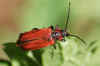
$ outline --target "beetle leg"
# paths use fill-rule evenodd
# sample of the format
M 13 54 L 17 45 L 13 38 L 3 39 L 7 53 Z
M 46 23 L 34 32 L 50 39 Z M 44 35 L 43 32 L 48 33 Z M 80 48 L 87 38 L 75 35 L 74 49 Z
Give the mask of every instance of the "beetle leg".
M 54 43 L 53 47 L 55 50 L 57 48 L 55 44 Z
M 64 37 L 61 41 L 65 42 L 66 41 Z

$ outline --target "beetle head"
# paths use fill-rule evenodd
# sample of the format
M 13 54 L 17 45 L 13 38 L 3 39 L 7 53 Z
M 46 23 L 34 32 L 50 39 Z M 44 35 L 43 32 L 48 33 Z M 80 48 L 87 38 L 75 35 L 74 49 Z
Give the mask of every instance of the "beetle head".
M 63 40 L 65 36 L 68 36 L 69 34 L 63 30 L 56 26 L 53 32 L 52 33 L 52 37 L 57 40 Z

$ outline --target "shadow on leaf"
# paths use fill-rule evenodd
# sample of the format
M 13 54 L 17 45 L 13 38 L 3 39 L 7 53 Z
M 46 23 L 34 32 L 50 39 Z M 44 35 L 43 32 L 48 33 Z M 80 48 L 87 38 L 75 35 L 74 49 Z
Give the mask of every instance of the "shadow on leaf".
M 12 42 L 11 43 L 7 43 L 3 44 L 5 46 L 4 50 L 10 59 L 10 60 L 13 65 L 13 60 L 15 60 L 20 64 L 17 66 L 40 66 L 38 63 L 37 64 L 35 60 L 32 60 L 34 59 L 27 56 L 28 51 L 25 51 L 19 47 L 16 47 L 16 43 Z

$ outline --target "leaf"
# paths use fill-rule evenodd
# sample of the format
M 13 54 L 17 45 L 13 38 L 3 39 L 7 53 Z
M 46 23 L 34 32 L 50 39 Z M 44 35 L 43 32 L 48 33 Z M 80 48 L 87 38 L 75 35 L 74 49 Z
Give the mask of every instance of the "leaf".
M 87 49 L 89 49 L 94 46 L 95 43 L 96 45 L 97 40 L 94 40 L 96 41 L 92 41 L 88 46 Z
M 45 51 L 44 49 L 44 52 L 42 56 L 42 60 L 43 66 L 61 66 L 63 63 L 63 57 L 61 51 L 61 50 L 56 43 L 57 46 L 56 49 L 52 46 L 48 47 Z
M 29 52 L 27 51 L 25 51 L 18 47 L 16 47 L 16 43 L 6 43 L 4 44 L 5 48 L 4 51 L 5 51 L 10 59 L 10 60 L 13 65 L 14 66 L 33 66 L 31 65 L 39 66 L 39 65 L 34 59 L 33 57 L 33 59 L 29 57 L 28 57 L 27 53 Z
M 62 53 L 64 58 L 64 62 L 62 66 L 81 66 L 81 63 L 85 63 L 83 62 L 85 59 L 85 48 L 83 47 L 82 46 L 80 42 L 81 41 L 74 37 L 66 37 L 65 40 L 67 41 L 63 42 L 59 42 L 59 43 L 62 47 Z
M 0 66 L 11 66 L 11 62 L 4 60 L 0 60 Z
M 89 55 L 92 55 L 88 52 L 90 51 L 86 51 L 86 48 L 82 47 L 80 42 L 77 38 L 73 37 L 65 37 L 65 41 L 57 41 L 54 45 L 56 46 L 56 50 L 53 45 L 51 46 L 47 46 L 49 47 L 42 48 L 38 50 L 32 51 L 25 51 L 18 47 L 16 47 L 16 43 L 8 43 L 4 44 L 5 48 L 4 51 L 5 49 L 5 51 L 8 55 L 10 59 L 11 64 L 14 66 L 23 66 L 21 65 L 28 66 L 34 66 L 32 65 L 37 66 L 76 66 L 87 65 L 85 64 L 89 63 L 90 59 L 92 56 Z M 95 48 L 91 51 L 94 52 Z
M 97 43 L 96 45 L 97 40 L 94 40 L 96 41 L 92 41 L 87 47 L 87 50 L 94 54 L 95 54 L 95 53 L 98 48 Z
M 70 64 L 78 66 L 79 65 L 80 66 L 80 59 L 81 61 L 83 57 L 84 59 L 84 55 L 79 57 L 82 57 L 80 58 L 76 57 L 85 53 L 83 52 L 86 51 L 82 49 L 80 43 L 79 45 L 80 42 L 81 41 L 77 42 L 79 41 L 76 41 L 76 38 L 68 37 L 67 38 L 66 36 L 65 41 L 58 41 L 54 44 L 58 47 L 56 49 L 52 46 L 50 46 L 44 49 L 44 51 L 42 55 L 42 61 L 43 65 L 41 66 L 70 66 Z M 81 54 L 77 54 L 80 50 Z M 53 57 L 52 55 L 53 52 Z

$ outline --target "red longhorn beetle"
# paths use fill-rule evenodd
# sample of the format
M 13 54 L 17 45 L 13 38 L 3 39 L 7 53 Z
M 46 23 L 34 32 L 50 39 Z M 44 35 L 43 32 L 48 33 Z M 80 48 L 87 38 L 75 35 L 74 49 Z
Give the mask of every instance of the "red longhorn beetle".
M 66 22 L 65 22 L 67 25 L 65 25 L 65 29 L 63 30 L 58 27 L 53 28 L 53 26 L 51 26 L 47 28 L 37 29 L 39 28 L 34 28 L 33 30 L 23 33 L 21 33 L 17 42 L 17 46 L 18 46 L 24 49 L 25 50 L 34 50 L 38 49 L 43 48 L 50 45 L 54 45 L 56 40 L 61 40 L 59 41 L 64 40 L 64 37 L 67 36 L 73 36 L 79 38 L 81 40 L 82 40 L 82 42 L 86 43 L 85 42 L 79 37 L 75 35 L 72 35 L 66 31 L 67 27 L 69 20 L 69 16 L 70 12 L 69 14 L 70 10 L 70 1 L 69 3 L 68 14 Z

